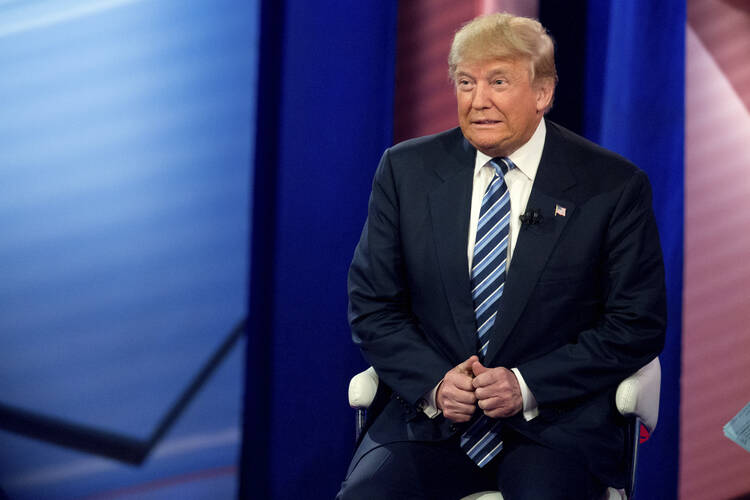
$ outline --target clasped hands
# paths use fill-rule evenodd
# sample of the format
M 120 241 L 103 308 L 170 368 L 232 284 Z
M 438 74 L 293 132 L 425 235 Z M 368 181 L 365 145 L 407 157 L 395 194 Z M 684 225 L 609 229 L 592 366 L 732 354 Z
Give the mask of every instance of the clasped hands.
M 505 367 L 488 368 L 482 365 L 477 356 L 473 355 L 465 361 L 447 372 L 437 391 L 436 398 L 436 404 L 446 418 L 456 423 L 468 422 L 478 406 L 486 415 L 493 418 L 509 417 L 521 411 L 523 404 L 520 386 L 514 373 Z

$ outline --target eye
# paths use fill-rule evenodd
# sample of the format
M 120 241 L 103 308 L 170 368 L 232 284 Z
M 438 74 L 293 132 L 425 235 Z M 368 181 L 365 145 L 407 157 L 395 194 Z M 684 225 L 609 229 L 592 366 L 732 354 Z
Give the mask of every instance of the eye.
M 493 83 L 495 85 L 502 85 L 506 83 L 506 81 L 502 79 L 495 79 Z
M 466 78 L 459 78 L 457 81 L 457 85 L 459 89 L 464 90 L 469 90 L 474 87 L 473 86 L 473 82 L 470 80 Z

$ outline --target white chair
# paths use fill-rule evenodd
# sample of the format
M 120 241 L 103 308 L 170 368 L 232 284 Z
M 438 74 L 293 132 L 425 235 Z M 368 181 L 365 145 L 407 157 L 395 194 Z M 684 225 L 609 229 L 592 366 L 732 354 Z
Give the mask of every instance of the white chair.
M 661 371 L 659 360 L 656 358 L 619 384 L 616 393 L 616 406 L 621 414 L 630 419 L 630 438 L 632 442 L 632 454 L 629 475 L 629 483 L 624 490 L 610 487 L 606 493 L 605 500 L 633 500 L 639 443 L 645 441 L 656 426 L 658 419 Z M 352 377 L 349 387 L 349 405 L 356 410 L 356 424 L 357 440 L 364 427 L 366 412 L 375 399 L 379 381 L 374 369 L 370 368 Z M 503 500 L 502 493 L 495 491 L 484 491 L 467 496 L 460 500 Z

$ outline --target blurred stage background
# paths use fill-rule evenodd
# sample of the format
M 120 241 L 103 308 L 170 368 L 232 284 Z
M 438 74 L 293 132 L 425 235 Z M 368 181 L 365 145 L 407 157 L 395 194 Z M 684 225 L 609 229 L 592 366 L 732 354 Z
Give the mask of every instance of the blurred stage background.
M 539 17 L 556 39 L 560 82 L 550 118 L 632 159 L 650 175 L 667 267 L 670 325 L 664 354 L 660 426 L 643 448 L 637 492 L 642 499 L 729 499 L 750 495 L 750 455 L 722 435 L 721 426 L 750 400 L 750 279 L 748 223 L 750 119 L 750 7 L 743 0 L 570 0 L 364 0 L 354 3 L 321 0 L 197 1 L 151 0 L 0 0 L 0 455 L 0 486 L 11 499 L 144 498 L 330 499 L 335 495 L 353 450 L 353 416 L 345 401 L 348 378 L 366 365 L 350 341 L 346 318 L 346 271 L 364 220 L 372 175 L 382 150 L 397 141 L 456 126 L 455 107 L 445 61 L 454 29 L 479 13 L 503 10 Z
M 120 0 L 0 1 L 0 339 L 0 484 L 12 499 L 93 498 L 231 498 L 237 487 L 237 457 L 240 449 L 244 351 L 235 345 L 177 419 L 168 419 L 180 397 L 247 312 L 248 248 L 258 34 L 258 5 L 253 2 L 213 1 L 192 2 Z

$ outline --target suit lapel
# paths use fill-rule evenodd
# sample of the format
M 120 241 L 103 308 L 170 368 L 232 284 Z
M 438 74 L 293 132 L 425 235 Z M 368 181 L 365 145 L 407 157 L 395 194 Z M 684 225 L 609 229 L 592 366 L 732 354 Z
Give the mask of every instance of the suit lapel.
M 429 194 L 429 202 L 431 222 L 442 282 L 466 358 L 476 352 L 475 323 L 468 268 L 467 249 L 468 224 L 473 182 L 473 169 L 476 152 L 463 138 L 459 132 L 456 144 L 448 148 L 449 154 L 435 162 L 435 171 L 443 182 Z
M 543 269 L 569 219 L 573 216 L 576 207 L 567 191 L 576 184 L 575 178 L 564 161 L 559 148 L 559 139 L 549 125 L 542 157 L 527 205 L 527 210 L 535 209 L 541 212 L 543 219 L 540 224 L 523 226 L 519 232 L 500 305 L 500 310 L 489 345 L 486 359 L 490 361 L 498 354 L 511 333 L 526 305 Z M 565 216 L 556 213 L 556 206 L 565 207 Z

